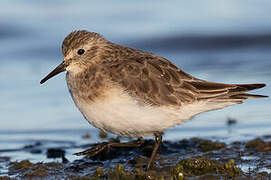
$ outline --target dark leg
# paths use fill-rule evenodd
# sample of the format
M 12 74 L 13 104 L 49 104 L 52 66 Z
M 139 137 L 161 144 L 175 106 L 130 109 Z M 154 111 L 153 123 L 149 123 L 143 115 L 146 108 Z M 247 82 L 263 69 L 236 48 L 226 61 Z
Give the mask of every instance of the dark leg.
M 162 137 L 161 133 L 155 133 L 155 142 L 156 140 L 155 144 L 150 160 L 147 167 L 147 171 L 151 169 L 153 165 L 154 161 L 155 158 L 158 151 L 160 145 L 162 141 Z
M 102 142 L 104 143 L 98 144 L 98 145 L 94 147 L 81 152 L 80 152 L 73 154 L 79 156 L 83 155 L 87 155 L 84 157 L 88 158 L 92 157 L 98 154 L 107 149 L 110 149 L 112 147 L 140 147 L 144 142 L 143 138 L 141 137 L 142 138 L 138 138 L 138 140 L 134 142 L 118 143 Z

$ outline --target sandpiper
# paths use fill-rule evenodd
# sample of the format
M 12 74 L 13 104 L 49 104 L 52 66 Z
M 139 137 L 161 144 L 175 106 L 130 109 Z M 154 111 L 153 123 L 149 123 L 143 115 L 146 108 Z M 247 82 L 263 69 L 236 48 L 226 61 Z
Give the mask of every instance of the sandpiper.
M 225 84 L 205 81 L 194 77 L 183 71 L 168 60 L 164 58 L 148 52 L 123 46 L 110 42 L 97 33 L 80 30 L 70 33 L 64 40 L 62 46 L 64 61 L 43 79 L 41 80 L 41 84 L 61 72 L 67 71 L 66 76 L 67 85 L 70 93 L 76 105 L 87 121 L 94 126 L 102 130 L 126 137 L 138 137 L 138 141 L 131 143 L 102 143 L 92 148 L 82 152 L 76 153 L 76 155 L 86 155 L 86 157 L 94 156 L 104 150 L 111 147 L 132 146 L 140 146 L 143 142 L 143 136 L 155 136 L 156 142 L 149 162 L 147 166 L 147 170 L 153 166 L 154 160 L 162 140 L 162 135 L 164 131 L 174 126 L 185 122 L 197 114 L 241 103 L 246 99 L 268 97 L 261 95 L 248 94 L 247 91 L 264 87 L 266 84 Z

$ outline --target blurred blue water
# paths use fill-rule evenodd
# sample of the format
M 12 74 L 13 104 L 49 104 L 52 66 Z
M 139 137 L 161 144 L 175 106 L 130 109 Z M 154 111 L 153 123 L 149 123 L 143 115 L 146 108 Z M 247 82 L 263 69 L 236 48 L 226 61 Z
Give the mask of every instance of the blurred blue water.
M 52 79 L 41 86 L 38 81 L 62 61 L 61 48 L 62 39 L 70 32 L 77 29 L 84 29 L 101 33 L 108 39 L 114 42 L 153 52 L 170 60 L 183 69 L 193 75 L 206 80 L 229 83 L 265 83 L 270 86 L 271 74 L 271 32 L 270 9 L 271 1 L 265 0 L 260 1 L 250 0 L 245 1 L 223 0 L 218 2 L 213 0 L 199 1 L 194 0 L 186 1 L 175 0 L 170 2 L 161 1 L 108 1 L 104 0 L 98 1 L 62 1 L 58 0 L 50 1 L 2 0 L 0 4 L 0 97 L 0 143 L 6 142 L 13 137 L 28 138 L 34 130 L 36 137 L 41 137 L 52 130 L 59 132 L 49 137 L 53 139 L 68 139 L 63 130 L 77 134 L 79 138 L 84 131 L 97 132 L 83 118 L 74 105 L 66 87 L 64 73 Z M 212 136 L 235 140 L 258 135 L 270 133 L 271 120 L 270 99 L 260 99 L 258 100 L 249 100 L 243 104 L 217 111 L 206 113 L 196 117 L 182 126 L 176 127 L 166 133 L 166 139 L 175 139 L 194 136 Z M 235 118 L 238 122 L 230 132 L 225 123 L 228 117 Z M 269 86 L 257 92 L 261 94 L 270 95 L 271 91 Z

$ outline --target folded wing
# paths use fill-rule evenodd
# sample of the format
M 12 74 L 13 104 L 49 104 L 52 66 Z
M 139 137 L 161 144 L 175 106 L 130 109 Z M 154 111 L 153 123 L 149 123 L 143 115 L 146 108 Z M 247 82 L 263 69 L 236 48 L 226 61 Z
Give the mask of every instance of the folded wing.
M 240 103 L 245 99 L 250 98 L 258 98 L 267 97 L 267 96 L 248 94 L 245 92 L 264 87 L 266 84 L 226 84 L 210 82 L 198 79 L 193 77 L 174 65 L 169 61 L 159 56 L 147 53 L 141 53 L 139 57 L 138 52 L 136 56 L 132 56 L 128 58 L 111 61 L 105 61 L 104 66 L 111 79 L 119 85 L 131 95 L 146 103 L 153 105 L 160 105 L 181 106 L 184 104 L 188 104 L 205 101 L 205 102 L 222 103 L 233 102 L 229 105 Z

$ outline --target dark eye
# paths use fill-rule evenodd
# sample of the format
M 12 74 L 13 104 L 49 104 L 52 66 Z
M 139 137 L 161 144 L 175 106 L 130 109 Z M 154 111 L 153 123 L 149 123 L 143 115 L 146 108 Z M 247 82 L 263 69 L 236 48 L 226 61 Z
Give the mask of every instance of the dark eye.
M 79 49 L 77 52 L 78 55 L 80 55 L 84 54 L 85 50 L 83 49 Z

